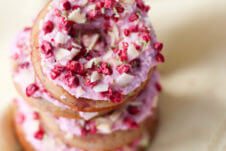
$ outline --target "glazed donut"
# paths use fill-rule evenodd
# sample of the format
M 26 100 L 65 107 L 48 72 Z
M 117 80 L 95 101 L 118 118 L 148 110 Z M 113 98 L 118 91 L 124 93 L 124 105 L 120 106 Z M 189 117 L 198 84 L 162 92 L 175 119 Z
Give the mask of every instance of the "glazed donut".
M 156 111 L 157 91 L 155 85 L 157 77 L 156 73 L 154 73 L 149 84 L 147 88 L 143 93 L 138 96 L 136 100 L 132 101 L 122 108 L 107 115 L 93 119 L 88 121 L 68 119 L 64 118 L 55 118 L 48 114 L 43 114 L 43 122 L 47 130 L 51 132 L 72 146 L 89 150 L 108 150 L 112 148 L 116 148 L 125 144 L 131 143 L 135 139 L 142 135 L 145 129 L 151 130 L 156 120 Z M 104 144 L 101 142 L 105 142 Z
M 146 86 L 152 74 L 153 68 L 159 63 L 164 61 L 164 58 L 160 52 L 162 48 L 162 44 L 158 42 L 152 28 L 147 21 L 147 15 L 148 7 L 144 4 L 142 0 L 80 0 L 53 0 L 42 10 L 35 21 L 32 31 L 31 43 L 32 45 L 32 62 L 36 74 L 40 81 L 52 96 L 64 104 L 78 111 L 92 112 L 109 111 L 120 107 L 128 101 L 133 100 Z
M 13 119 L 14 123 L 15 130 L 20 143 L 25 151 L 41 151 L 46 150 L 53 151 L 51 150 L 58 151 L 90 151 L 88 150 L 84 150 L 74 147 L 67 145 L 56 138 L 53 134 L 46 132 L 46 131 L 40 117 L 40 114 L 28 106 L 23 100 L 17 99 L 14 105 L 13 111 L 14 121 Z M 141 150 L 141 148 L 147 147 L 147 144 L 149 137 L 148 135 L 143 135 L 142 137 L 135 140 L 132 143 L 128 144 L 124 144 L 118 148 L 109 150 L 101 150 L 104 151 L 134 151 Z M 143 143 L 146 142 L 145 144 Z
M 31 63 L 30 52 L 31 54 L 30 41 L 31 28 L 27 27 L 22 31 L 20 32 L 14 41 L 11 48 L 13 67 L 13 79 L 16 89 L 23 98 L 30 104 L 37 109 L 45 112 L 49 112 L 56 116 L 64 117 L 69 118 L 81 118 L 89 120 L 90 119 L 100 115 L 104 113 L 101 112 L 97 113 L 98 112 L 88 113 L 80 112 L 76 111 L 69 107 L 54 99 L 48 92 L 42 85 L 35 77 L 34 71 L 33 67 Z M 36 89 L 32 88 L 34 89 L 28 90 L 29 85 L 31 88 L 31 86 L 36 87 Z M 35 91 L 30 91 L 33 90 Z

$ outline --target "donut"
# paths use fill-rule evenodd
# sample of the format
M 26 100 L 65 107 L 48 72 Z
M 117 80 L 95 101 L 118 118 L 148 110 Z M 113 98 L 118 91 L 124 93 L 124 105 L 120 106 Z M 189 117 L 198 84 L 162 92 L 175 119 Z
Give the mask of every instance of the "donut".
M 30 104 L 37 109 L 45 112 L 49 112 L 53 114 L 54 116 L 70 118 L 75 118 L 80 119 L 82 118 L 87 120 L 103 114 L 102 112 L 96 113 L 98 112 L 88 113 L 80 112 L 76 111 L 56 100 L 55 100 L 35 77 L 34 70 L 31 62 L 30 53 L 31 53 L 30 42 L 31 27 L 26 27 L 20 32 L 19 32 L 13 43 L 11 48 L 11 52 L 13 68 L 13 74 L 12 76 L 14 84 L 16 89 L 23 98 Z M 30 93 L 27 88 L 28 87 L 32 85 L 36 85 L 37 89 L 36 91 L 32 92 L 33 94 L 31 96 L 31 91 Z
M 148 24 L 147 17 L 148 6 L 145 5 L 142 0 L 70 0 L 53 0 L 46 5 L 41 11 L 34 23 L 31 40 L 32 52 L 31 57 L 35 72 L 38 78 L 43 85 L 55 99 L 72 108 L 79 111 L 92 112 L 108 111 L 119 108 L 129 101 L 133 100 L 146 86 L 151 76 L 156 65 L 165 61 L 161 52 L 163 44 L 158 42 L 152 26 Z
M 20 143 L 21 143 L 22 147 L 25 151 L 41 151 L 45 150 L 64 151 L 88 151 L 90 150 L 85 150 L 67 145 L 66 144 L 62 142 L 53 135 L 45 130 L 42 122 L 40 116 L 41 118 L 40 114 L 28 106 L 24 101 L 20 99 L 16 99 L 16 101 L 13 105 L 13 116 L 14 120 L 13 125 L 14 125 L 16 134 Z M 118 148 L 109 150 L 101 150 L 104 151 L 135 151 L 139 150 L 141 151 L 142 148 L 147 147 L 147 145 L 148 135 L 143 135 L 142 137 L 136 140 L 129 144 L 125 144 L 122 146 Z
M 78 120 L 63 118 L 56 118 L 51 115 L 47 114 L 43 114 L 43 122 L 47 130 L 53 133 L 57 136 L 63 140 L 61 141 L 68 142 L 72 146 L 81 148 L 89 150 L 91 149 L 96 150 L 107 150 L 121 146 L 125 143 L 131 143 L 135 139 L 142 135 L 145 129 L 152 131 L 153 127 L 156 127 L 152 124 L 156 122 L 156 106 L 157 96 L 158 92 L 155 86 L 157 77 L 156 73 L 155 73 L 147 88 L 143 93 L 138 96 L 136 100 L 132 101 L 122 108 L 106 115 L 88 121 Z M 104 144 L 101 142 L 105 142 Z M 114 144 L 111 143 L 114 142 Z

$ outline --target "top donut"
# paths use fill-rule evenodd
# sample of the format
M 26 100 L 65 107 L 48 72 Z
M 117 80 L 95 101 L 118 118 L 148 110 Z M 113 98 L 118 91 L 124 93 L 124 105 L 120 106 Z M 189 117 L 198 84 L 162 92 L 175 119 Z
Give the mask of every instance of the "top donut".
M 107 107 L 106 101 L 109 104 L 120 104 L 138 95 L 145 87 L 145 85 L 148 81 L 154 67 L 160 62 L 164 62 L 164 58 L 160 52 L 162 49 L 162 43 L 157 42 L 155 34 L 151 26 L 147 20 L 147 14 L 149 7 L 144 4 L 142 0 L 53 0 L 40 13 L 34 25 L 32 37 L 32 57 L 34 68 L 38 77 L 50 93 L 52 92 L 56 98 L 69 105 L 74 103 L 67 100 L 74 99 L 75 101 L 83 100 L 83 104 L 85 102 L 95 101 L 95 105 L 99 102 L 105 102 L 102 107 Z M 83 105 L 79 104 L 85 108 L 87 104 Z

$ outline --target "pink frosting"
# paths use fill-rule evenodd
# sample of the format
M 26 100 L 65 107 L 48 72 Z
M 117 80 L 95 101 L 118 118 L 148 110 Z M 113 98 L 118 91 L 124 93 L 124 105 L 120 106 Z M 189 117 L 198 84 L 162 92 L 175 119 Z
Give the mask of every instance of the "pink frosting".
M 116 1 L 111 9 L 107 8 L 106 3 L 99 13 L 105 14 L 105 17 L 100 17 L 91 21 L 89 19 L 90 12 L 97 10 L 97 3 L 100 1 L 94 3 L 92 2 L 83 3 L 86 1 L 80 0 L 68 0 L 69 4 L 65 7 L 64 0 L 54 0 L 51 4 L 49 11 L 40 24 L 39 45 L 42 50 L 44 41 L 49 43 L 52 48 L 52 52 L 47 54 L 41 51 L 41 61 L 43 72 L 52 80 L 58 85 L 62 87 L 71 94 L 78 98 L 86 98 L 94 100 L 109 100 L 109 97 L 101 95 L 101 92 L 108 91 L 108 87 L 125 95 L 131 92 L 141 85 L 140 84 L 146 80 L 150 69 L 158 64 L 156 60 L 156 55 L 158 52 L 153 46 L 157 41 L 152 27 L 148 25 L 147 18 L 147 13 L 138 7 L 138 3 L 134 2 L 130 4 L 126 4 Z M 68 69 L 66 69 L 60 73 L 57 77 L 52 78 L 51 74 L 55 66 L 65 67 L 77 54 L 73 54 L 73 50 L 82 51 L 83 46 L 78 42 L 63 29 L 62 24 L 67 21 L 77 19 L 77 23 L 73 27 L 75 32 L 80 33 L 81 36 L 86 38 L 76 38 L 84 43 L 97 33 L 91 33 L 91 35 L 86 36 L 83 32 L 85 30 L 98 29 L 98 35 L 103 39 L 96 42 L 94 48 L 90 52 L 97 50 L 100 55 L 94 58 L 106 63 L 111 67 L 112 73 L 106 75 L 100 72 L 100 78 L 93 83 L 101 85 L 101 90 L 97 90 L 86 83 L 87 79 L 91 80 L 91 76 L 94 71 L 85 75 L 77 74 L 76 72 L 76 77 L 79 81 L 79 86 L 85 91 L 81 94 L 77 93 L 79 87 L 75 86 L 68 85 L 65 78 Z M 123 64 L 130 66 L 130 72 L 124 77 L 118 72 L 117 67 Z M 89 59 L 85 59 L 83 54 L 77 61 L 85 67 L 90 62 Z M 62 50 L 62 48 L 70 54 L 65 58 L 58 59 L 58 55 Z M 126 29 L 131 29 L 132 26 L 136 28 L 136 24 L 138 28 L 136 32 L 131 32 L 129 36 L 124 35 Z M 131 67 L 132 63 L 131 62 L 138 59 L 140 60 L 140 67 L 138 68 Z M 122 50 L 126 49 L 127 60 L 123 60 L 121 54 L 117 54 Z M 106 22 L 110 24 L 111 30 L 104 32 Z M 122 13 L 116 12 L 117 6 L 122 6 L 124 10 Z M 110 17 L 111 19 L 107 21 L 105 20 L 106 16 L 117 16 L 118 22 L 114 21 L 116 17 Z M 138 16 L 137 20 L 131 21 L 131 13 Z M 128 80 L 125 84 L 121 85 L 123 80 L 123 78 Z M 47 22 L 51 22 L 52 26 L 47 26 Z M 76 16 L 80 16 L 82 18 L 77 18 Z M 113 41 L 117 38 L 117 42 Z M 103 43 L 107 43 L 105 47 Z M 143 4 L 141 0 L 139 3 Z M 74 10 L 70 9 L 72 6 Z M 74 12 L 77 15 L 73 15 Z
M 50 95 L 45 89 L 39 81 L 35 77 L 33 66 L 32 67 L 30 55 L 31 51 L 29 41 L 31 32 L 31 28 L 27 27 L 17 35 L 11 47 L 11 55 L 14 62 L 18 67 L 16 71 L 13 72 L 13 79 L 20 87 L 25 94 L 26 94 L 26 89 L 30 84 L 35 83 L 37 84 L 40 89 L 34 93 L 34 95 L 30 97 L 41 99 L 42 99 L 51 103 L 58 107 L 65 109 L 70 109 L 69 107 L 63 104 L 52 97 Z M 79 112 L 80 116 L 86 119 L 89 119 L 94 117 L 98 113 L 91 113 Z
M 70 147 L 62 143 L 54 137 L 51 135 L 44 132 L 42 138 L 37 139 L 35 136 L 35 134 L 39 131 L 39 127 L 42 126 L 39 119 L 35 119 L 33 115 L 38 113 L 36 112 L 27 105 L 23 100 L 18 99 L 17 98 L 16 103 L 18 107 L 17 115 L 17 119 L 15 120 L 21 119 L 21 117 L 22 115 L 24 119 L 21 123 L 21 120 L 19 120 L 21 125 L 19 126 L 22 126 L 22 130 L 24 134 L 26 139 L 32 146 L 36 151 L 44 151 L 48 150 L 61 151 L 82 151 L 82 150 L 75 148 Z
M 15 104 L 16 102 L 17 108 L 16 121 L 22 128 L 22 130 L 27 141 L 31 144 L 35 151 L 83 151 L 83 150 L 73 147 L 71 147 L 63 143 L 55 137 L 49 133 L 44 132 L 43 130 L 43 136 L 35 137 L 37 132 L 39 131 L 40 127 L 43 127 L 41 123 L 39 118 L 39 114 L 33 109 L 29 106 L 21 99 L 16 99 Z M 138 146 L 142 145 L 141 142 L 143 139 L 147 139 L 144 135 L 144 138 L 136 140 L 135 140 L 133 144 L 128 145 L 116 150 L 117 151 L 125 151 L 129 150 L 132 151 L 136 151 Z
M 69 119 L 61 117 L 56 119 L 57 124 L 59 125 L 60 129 L 68 134 L 68 136 L 72 136 L 74 135 L 79 136 L 84 135 L 84 130 L 90 131 L 90 133 L 92 133 L 94 129 L 94 133 L 107 134 L 120 130 L 127 130 L 133 128 L 135 128 L 148 117 L 152 115 L 152 113 L 151 109 L 156 107 L 156 103 L 158 95 L 158 91 L 156 88 L 156 83 L 158 82 L 159 76 L 157 72 L 155 72 L 152 77 L 151 79 L 152 79 L 148 85 L 147 89 L 140 94 L 135 100 L 127 104 L 126 106 L 119 110 L 115 111 L 111 114 L 96 118 L 95 119 L 88 122 L 88 123 L 82 120 L 77 120 Z M 127 120 L 124 119 L 129 119 L 129 123 Z

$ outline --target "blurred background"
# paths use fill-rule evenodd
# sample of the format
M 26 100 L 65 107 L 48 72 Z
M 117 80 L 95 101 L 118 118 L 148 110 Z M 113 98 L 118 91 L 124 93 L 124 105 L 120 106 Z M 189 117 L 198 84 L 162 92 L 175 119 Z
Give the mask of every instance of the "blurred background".
M 226 151 L 226 0 L 147 0 L 151 7 L 150 16 L 150 20 L 154 26 L 159 40 L 163 41 L 165 45 L 164 53 L 166 57 L 166 63 L 160 66 L 160 71 L 162 75 L 162 82 L 164 90 L 160 98 L 160 126 L 155 140 L 150 151 Z M 14 140 L 11 134 L 12 131 L 7 124 L 4 113 L 11 100 L 16 94 L 11 81 L 11 77 L 9 59 L 9 53 L 10 43 L 18 30 L 22 29 L 25 25 L 31 25 L 32 20 L 46 1 L 44 0 L 0 0 L 0 114 L 1 118 L 0 125 L 0 150 L 15 150 Z

